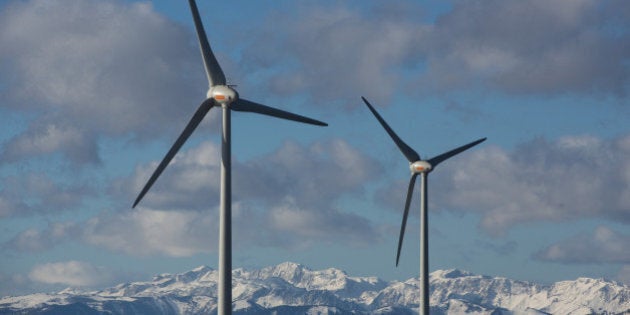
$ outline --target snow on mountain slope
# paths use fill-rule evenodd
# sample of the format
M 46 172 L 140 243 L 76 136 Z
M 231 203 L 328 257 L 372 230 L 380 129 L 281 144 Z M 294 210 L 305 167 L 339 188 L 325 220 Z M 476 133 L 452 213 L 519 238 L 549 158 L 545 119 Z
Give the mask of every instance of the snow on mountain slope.
M 332 268 L 315 271 L 295 263 L 284 263 L 256 270 L 237 269 L 233 271 L 233 308 L 235 314 L 417 314 L 419 292 L 419 279 L 386 282 L 374 277 L 351 277 L 341 270 Z M 630 287 L 600 279 L 581 278 L 573 281 L 565 281 L 546 286 L 498 277 L 481 276 L 458 270 L 440 270 L 432 273 L 430 279 L 432 314 L 617 314 L 630 313 Z M 216 313 L 217 271 L 207 267 L 199 267 L 186 273 L 157 275 L 152 281 L 127 283 L 99 291 L 85 292 L 74 289 L 48 294 L 34 294 L 16 297 L 0 297 L 0 314 L 46 314 L 71 313 L 94 314 L 207 314 Z
M 492 277 L 476 275 L 455 270 L 449 271 L 437 271 L 431 274 L 430 285 L 432 294 L 430 298 L 432 305 L 440 304 L 452 299 L 464 300 L 481 306 L 499 308 L 521 312 L 530 312 L 534 310 L 545 313 L 558 314 L 619 314 L 625 312 L 630 312 L 630 288 L 617 283 L 598 279 L 581 278 L 573 281 L 562 281 L 549 286 L 543 286 L 526 282 L 512 280 L 500 277 Z

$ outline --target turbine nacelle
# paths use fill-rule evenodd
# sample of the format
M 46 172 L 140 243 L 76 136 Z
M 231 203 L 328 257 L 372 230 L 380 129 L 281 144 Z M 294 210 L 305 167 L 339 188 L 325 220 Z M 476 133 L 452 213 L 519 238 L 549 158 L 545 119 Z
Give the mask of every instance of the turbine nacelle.
M 218 85 L 210 88 L 207 93 L 207 98 L 211 98 L 219 104 L 223 105 L 224 104 L 229 104 L 237 100 L 239 96 L 237 91 L 228 86 L 224 85 Z
M 421 160 L 422 161 L 417 161 L 410 164 L 410 169 L 412 173 L 413 174 L 428 173 L 432 170 L 432 166 L 429 162 Z

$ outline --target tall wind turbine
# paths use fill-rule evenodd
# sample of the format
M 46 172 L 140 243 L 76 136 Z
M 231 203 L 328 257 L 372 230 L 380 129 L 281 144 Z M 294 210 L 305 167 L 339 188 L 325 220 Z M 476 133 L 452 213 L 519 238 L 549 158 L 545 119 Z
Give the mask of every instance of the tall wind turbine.
M 185 128 L 156 169 L 138 196 L 133 205 L 134 208 L 138 204 L 192 133 L 210 110 L 214 107 L 222 107 L 222 152 L 221 175 L 220 216 L 219 263 L 218 314 L 222 315 L 231 314 L 232 299 L 231 294 L 231 272 L 232 268 L 231 253 L 231 111 L 251 112 L 299 122 L 321 126 L 328 126 L 324 122 L 270 107 L 241 98 L 233 86 L 227 85 L 225 76 L 211 49 L 199 15 L 198 9 L 194 0 L 189 0 L 209 85 L 207 97 L 198 108 Z
M 436 168 L 439 164 L 452 157 L 486 140 L 486 138 L 482 138 L 434 157 L 427 160 L 422 160 L 419 154 L 401 140 L 391 128 L 363 96 L 362 99 L 410 163 L 411 176 L 408 189 L 403 216 L 399 239 L 396 260 L 396 266 L 398 266 L 401 250 L 413 189 L 416 181 L 416 177 L 420 174 L 421 180 L 420 196 L 421 202 L 421 216 L 420 237 L 421 241 L 420 258 L 420 275 L 421 281 L 420 310 L 420 314 L 426 315 L 429 314 L 429 295 L 428 272 L 428 198 L 427 194 L 428 188 L 428 174 Z

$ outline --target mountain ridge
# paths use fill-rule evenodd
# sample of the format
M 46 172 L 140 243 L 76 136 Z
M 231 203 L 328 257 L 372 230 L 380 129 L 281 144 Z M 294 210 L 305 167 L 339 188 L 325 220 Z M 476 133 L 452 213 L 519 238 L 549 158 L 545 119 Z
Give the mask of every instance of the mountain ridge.
M 250 270 L 241 268 L 233 270 L 233 314 L 417 314 L 419 292 L 419 278 L 413 278 L 403 281 L 385 281 L 375 277 L 354 277 L 339 269 L 312 270 L 300 264 L 287 262 L 276 265 Z M 630 312 L 630 287 L 617 282 L 601 279 L 581 278 L 545 285 L 499 277 L 480 275 L 456 269 L 434 271 L 430 275 L 430 301 L 432 314 L 621 314 Z M 39 293 L 21 296 L 0 298 L 0 314 L 55 314 L 64 313 L 105 314 L 216 314 L 216 292 L 218 275 L 217 271 L 206 266 L 200 266 L 190 271 L 178 274 L 159 274 L 149 281 L 123 283 L 103 290 L 85 291 L 70 288 L 51 294 Z

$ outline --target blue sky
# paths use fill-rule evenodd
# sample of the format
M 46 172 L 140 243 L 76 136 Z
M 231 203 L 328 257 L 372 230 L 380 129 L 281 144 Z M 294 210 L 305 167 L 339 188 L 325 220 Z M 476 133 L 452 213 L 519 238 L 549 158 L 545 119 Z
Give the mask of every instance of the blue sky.
M 408 176 L 407 162 L 359 98 L 370 100 L 403 140 L 427 158 L 484 136 L 487 142 L 443 164 L 430 176 L 430 270 L 457 268 L 479 273 L 544 283 L 580 277 L 602 277 L 630 283 L 630 109 L 627 102 L 630 89 L 630 4 L 626 1 L 399 1 L 233 1 L 225 3 L 198 1 L 209 39 L 230 83 L 236 85 L 241 96 L 328 122 L 330 127 L 321 128 L 244 113 L 233 114 L 234 230 L 234 267 L 256 268 L 293 260 L 315 269 L 337 267 L 353 275 L 374 275 L 389 280 L 416 277 L 419 269 L 418 203 L 413 203 L 399 268 L 393 266 Z M 19 1 L 0 1 L 0 251 L 0 291 L 2 295 L 54 290 L 70 286 L 97 288 L 125 281 L 144 280 L 155 274 L 183 272 L 200 265 L 217 266 L 220 142 L 219 110 L 212 111 L 136 210 L 130 208 L 134 198 L 204 97 L 207 87 L 187 2 L 168 1 L 76 0 Z

